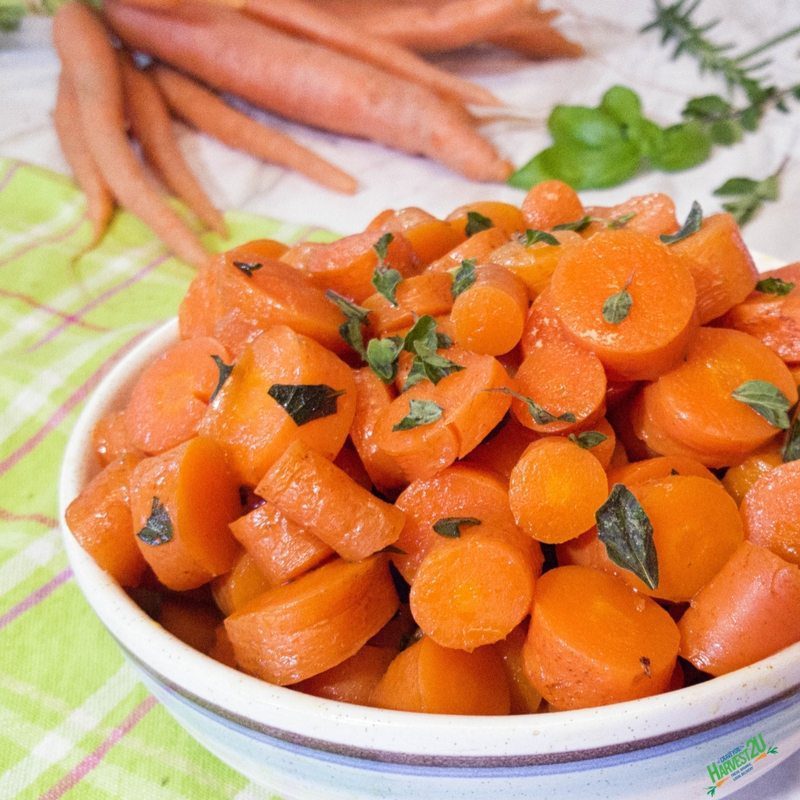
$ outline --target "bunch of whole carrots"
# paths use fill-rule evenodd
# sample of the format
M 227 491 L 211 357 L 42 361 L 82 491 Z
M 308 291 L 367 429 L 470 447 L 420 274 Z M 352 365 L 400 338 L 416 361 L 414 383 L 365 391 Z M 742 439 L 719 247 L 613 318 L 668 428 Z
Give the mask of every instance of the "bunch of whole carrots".
M 99 13 L 77 0 L 68 0 L 55 13 L 53 37 L 62 65 L 54 120 L 66 159 L 85 193 L 95 242 L 103 235 L 116 203 L 143 219 L 176 255 L 195 266 L 205 263 L 208 256 L 194 230 L 167 203 L 131 144 L 129 133 L 139 142 L 144 159 L 168 189 L 187 204 L 202 224 L 225 235 L 225 222 L 181 154 L 172 127 L 173 115 L 233 147 L 294 170 L 336 191 L 351 193 L 358 187 L 355 178 L 296 142 L 229 105 L 217 92 L 229 93 L 284 117 L 333 132 L 370 139 L 410 153 L 428 156 L 477 181 L 503 180 L 512 167 L 479 132 L 468 106 L 499 104 L 489 91 L 436 67 L 417 55 L 414 51 L 445 50 L 485 41 L 536 57 L 573 56 L 581 52 L 550 25 L 554 12 L 539 11 L 537 0 L 419 0 L 395 3 L 312 3 L 307 0 L 105 0 Z M 151 63 L 144 68 L 130 53 L 145 54 Z

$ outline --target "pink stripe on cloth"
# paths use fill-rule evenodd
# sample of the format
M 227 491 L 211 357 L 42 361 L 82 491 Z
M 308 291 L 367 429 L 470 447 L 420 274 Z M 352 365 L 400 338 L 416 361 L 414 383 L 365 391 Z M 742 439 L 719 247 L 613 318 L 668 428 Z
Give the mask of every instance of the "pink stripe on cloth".
M 33 239 L 23 246 L 0 260 L 0 267 L 4 266 L 33 250 L 47 243 L 52 244 L 56 244 L 61 242 L 73 235 L 81 226 L 86 219 L 82 216 L 67 228 L 62 231 Z
M 60 424 L 71 410 L 82 401 L 112 367 L 117 362 L 143 338 L 151 329 L 139 333 L 126 343 L 115 353 L 58 407 L 51 417 L 26 441 L 0 463 L 0 476 L 13 467 L 26 455 L 30 452 L 53 430 Z
M 42 303 L 32 296 L 16 292 L 0 289 L 0 297 L 20 300 L 35 309 L 39 310 L 94 331 L 103 332 L 110 330 L 108 328 L 90 323 L 84 322 L 73 315 Z
M 0 631 L 16 619 L 25 612 L 33 608 L 49 596 L 56 589 L 72 577 L 72 573 L 71 569 L 67 568 L 57 575 L 47 583 L 40 587 L 0 617 Z
M 0 181 L 0 191 L 3 191 L 8 185 L 15 174 L 21 166 L 21 162 L 14 162 L 11 166 L 7 172 Z
M 0 508 L 0 521 L 19 522 L 35 522 L 47 528 L 54 528 L 59 524 L 56 518 L 41 514 L 34 513 L 28 514 L 18 514 L 9 510 L 4 508 Z
M 119 726 L 115 727 L 97 748 L 80 762 L 66 775 L 57 783 L 40 796 L 39 800 L 57 800 L 76 785 L 89 773 L 99 765 L 110 750 L 115 745 L 125 737 L 157 703 L 154 697 L 148 696 L 137 706 Z
M 96 297 L 80 309 L 66 321 L 48 332 L 44 337 L 27 349 L 27 352 L 33 352 L 45 344 L 51 341 L 71 325 L 78 324 L 83 316 L 111 297 L 128 288 L 141 280 L 149 273 L 170 257 L 168 253 L 164 253 L 144 266 L 137 272 L 118 285 L 112 287 Z

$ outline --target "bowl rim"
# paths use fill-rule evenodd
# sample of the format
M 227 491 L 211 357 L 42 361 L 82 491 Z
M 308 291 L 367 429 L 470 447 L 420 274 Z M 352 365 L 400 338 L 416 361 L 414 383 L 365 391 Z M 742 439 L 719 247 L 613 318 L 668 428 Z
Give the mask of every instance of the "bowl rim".
M 690 735 L 748 715 L 800 692 L 800 642 L 747 667 L 697 685 L 638 700 L 582 710 L 496 717 L 460 716 L 394 711 L 346 704 L 313 696 L 270 684 L 226 666 L 184 644 L 151 619 L 79 545 L 63 521 L 66 507 L 97 468 L 91 448 L 91 433 L 97 419 L 120 404 L 143 366 L 179 336 L 175 317 L 151 331 L 112 368 L 90 396 L 69 437 L 62 464 L 59 485 L 59 516 L 64 544 L 73 574 L 91 608 L 128 656 L 169 689 L 236 724 L 297 744 L 381 761 L 414 758 L 462 765 L 465 760 L 481 764 L 509 758 L 560 760 L 577 760 L 641 748 Z

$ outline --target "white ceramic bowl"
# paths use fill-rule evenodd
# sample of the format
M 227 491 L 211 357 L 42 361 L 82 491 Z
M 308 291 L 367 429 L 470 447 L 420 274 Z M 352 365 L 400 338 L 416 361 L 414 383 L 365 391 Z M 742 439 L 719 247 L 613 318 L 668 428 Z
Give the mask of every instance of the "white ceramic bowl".
M 74 574 L 90 605 L 139 672 L 148 688 L 195 738 L 232 767 L 288 800 L 364 800 L 381 797 L 408 800 L 495 800 L 499 798 L 615 798 L 694 798 L 727 796 L 800 749 L 800 643 L 745 669 L 703 683 L 659 696 L 588 710 L 506 717 L 462 717 L 395 712 L 341 704 L 267 684 L 214 661 L 177 640 L 146 615 L 108 575 L 84 552 L 63 524 L 65 545 Z M 98 418 L 122 404 L 133 379 L 146 364 L 178 336 L 174 320 L 153 332 L 117 365 L 92 395 L 69 440 L 61 474 L 60 501 L 62 511 L 97 469 L 91 449 L 91 431 Z M 728 767 L 727 779 L 716 788 L 714 778 L 723 778 Z

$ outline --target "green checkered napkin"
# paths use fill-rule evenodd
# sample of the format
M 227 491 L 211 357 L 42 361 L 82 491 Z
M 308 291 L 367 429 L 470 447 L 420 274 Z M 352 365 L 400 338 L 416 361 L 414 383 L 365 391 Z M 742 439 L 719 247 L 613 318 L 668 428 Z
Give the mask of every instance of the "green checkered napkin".
M 228 768 L 193 741 L 143 689 L 84 600 L 68 569 L 57 526 L 57 479 L 66 439 L 86 398 L 108 370 L 148 329 L 174 314 L 194 270 L 171 257 L 140 221 L 120 212 L 99 248 L 79 257 L 91 235 L 84 217 L 84 197 L 67 178 L 14 160 L 0 160 L 0 798 L 78 798 L 82 800 L 140 798 L 151 800 L 207 799 L 267 800 L 268 794 Z M 260 236 L 291 242 L 309 236 L 311 229 L 240 214 L 228 214 L 232 237 L 225 244 L 213 235 L 205 241 L 217 250 Z

